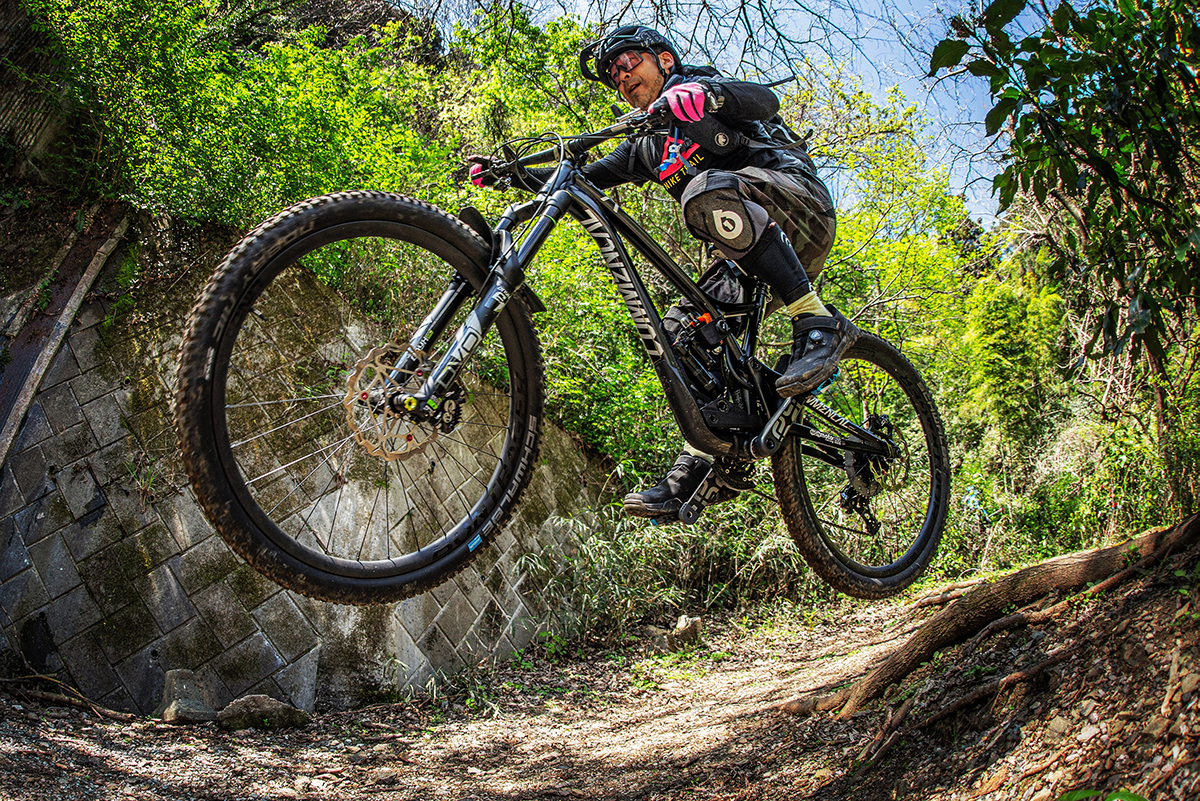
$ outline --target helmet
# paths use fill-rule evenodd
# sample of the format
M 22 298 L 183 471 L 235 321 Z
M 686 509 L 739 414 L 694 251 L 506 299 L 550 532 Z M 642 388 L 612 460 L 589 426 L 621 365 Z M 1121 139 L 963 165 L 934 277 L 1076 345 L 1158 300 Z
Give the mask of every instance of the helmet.
M 611 63 L 618 55 L 629 50 L 647 51 L 657 54 L 665 51 L 672 55 L 677 65 L 683 63 L 673 43 L 661 33 L 649 27 L 634 25 L 619 27 L 609 34 L 586 45 L 580 55 L 580 69 L 584 77 L 590 80 L 598 81 L 611 88 L 616 88 L 609 74 Z

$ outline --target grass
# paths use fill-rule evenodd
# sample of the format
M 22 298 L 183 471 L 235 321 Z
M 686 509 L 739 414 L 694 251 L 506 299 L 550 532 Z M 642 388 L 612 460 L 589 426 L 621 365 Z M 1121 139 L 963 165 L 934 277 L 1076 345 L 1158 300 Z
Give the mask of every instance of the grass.
M 660 689 L 664 682 L 689 682 L 698 680 L 708 675 L 714 666 L 730 658 L 731 654 L 724 651 L 709 650 L 703 643 L 685 650 L 667 654 L 648 656 L 633 664 L 630 671 L 632 684 L 637 687 L 648 690 Z

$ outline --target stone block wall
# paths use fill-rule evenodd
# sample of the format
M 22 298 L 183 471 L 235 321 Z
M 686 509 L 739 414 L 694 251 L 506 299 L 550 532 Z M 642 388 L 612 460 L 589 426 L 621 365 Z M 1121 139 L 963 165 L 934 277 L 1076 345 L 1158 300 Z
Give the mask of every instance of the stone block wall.
M 209 527 L 181 473 L 170 409 L 177 346 L 190 304 L 228 241 L 207 245 L 199 236 L 165 243 L 172 254 L 186 254 L 190 263 L 136 289 L 134 306 L 119 301 L 130 289 L 117 281 L 118 266 L 133 247 L 154 249 L 143 225 L 143 242 L 116 252 L 46 375 L 0 477 L 0 664 L 61 674 L 87 696 L 113 708 L 149 714 L 156 707 L 166 670 L 184 667 L 201 673 L 218 707 L 243 694 L 264 693 L 306 709 L 351 706 L 382 690 L 424 686 L 431 678 L 485 658 L 504 658 L 527 645 L 547 620 L 543 603 L 526 593 L 516 564 L 524 552 L 571 547 L 566 527 L 555 521 L 587 513 L 597 500 L 595 474 L 568 435 L 547 424 L 539 466 L 513 521 L 496 541 L 451 582 L 404 602 L 368 607 L 349 607 L 317 602 L 282 589 L 244 564 Z
M 26 156 L 36 156 L 44 152 L 62 127 L 64 115 L 59 103 L 52 101 L 48 88 L 54 85 L 52 78 L 54 71 L 47 37 L 35 28 L 18 0 L 0 0 L 0 51 L 3 55 L 0 65 L 0 173 L 21 166 L 19 162 Z

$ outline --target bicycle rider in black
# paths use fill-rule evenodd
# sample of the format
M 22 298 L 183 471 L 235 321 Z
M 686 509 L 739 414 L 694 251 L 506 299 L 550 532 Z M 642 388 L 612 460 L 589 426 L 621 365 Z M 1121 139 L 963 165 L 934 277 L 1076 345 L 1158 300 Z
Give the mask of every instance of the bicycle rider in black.
M 775 386 L 781 396 L 790 397 L 811 391 L 834 374 L 838 360 L 858 337 L 858 329 L 836 309 L 823 305 L 810 283 L 819 274 L 832 247 L 836 227 L 832 200 L 804 149 L 780 149 L 764 123 L 778 114 L 779 100 L 771 89 L 754 83 L 725 79 L 713 67 L 684 65 L 673 43 L 655 29 L 626 25 L 587 45 L 579 56 L 582 75 L 616 90 L 632 107 L 670 111 L 671 133 L 623 141 L 613 152 L 584 168 L 585 176 L 600 189 L 655 180 L 680 203 L 687 229 L 719 258 L 698 281 L 703 288 L 736 281 L 729 265 L 764 282 L 792 319 L 792 359 Z M 675 514 L 709 473 L 713 457 L 687 446 L 666 476 L 652 488 L 625 496 L 624 509 L 631 514 L 650 518 Z M 483 169 L 488 159 L 471 156 L 473 180 Z M 684 316 L 675 308 L 666 314 L 666 323 Z

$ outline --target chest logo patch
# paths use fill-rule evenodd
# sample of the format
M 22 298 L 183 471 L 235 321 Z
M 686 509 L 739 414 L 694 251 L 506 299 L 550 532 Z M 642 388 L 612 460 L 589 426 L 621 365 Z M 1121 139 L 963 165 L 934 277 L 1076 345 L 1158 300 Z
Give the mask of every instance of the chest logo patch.
M 731 241 L 737 239 L 744 229 L 744 224 L 742 218 L 735 212 L 718 209 L 713 211 L 713 216 L 717 233 L 723 238 Z
M 685 174 L 689 166 L 693 166 L 701 160 L 703 156 L 699 156 L 692 161 L 693 156 L 699 148 L 699 145 L 683 138 L 673 137 L 668 137 L 662 156 L 662 161 L 658 166 L 659 182 L 666 182 L 673 176 Z

